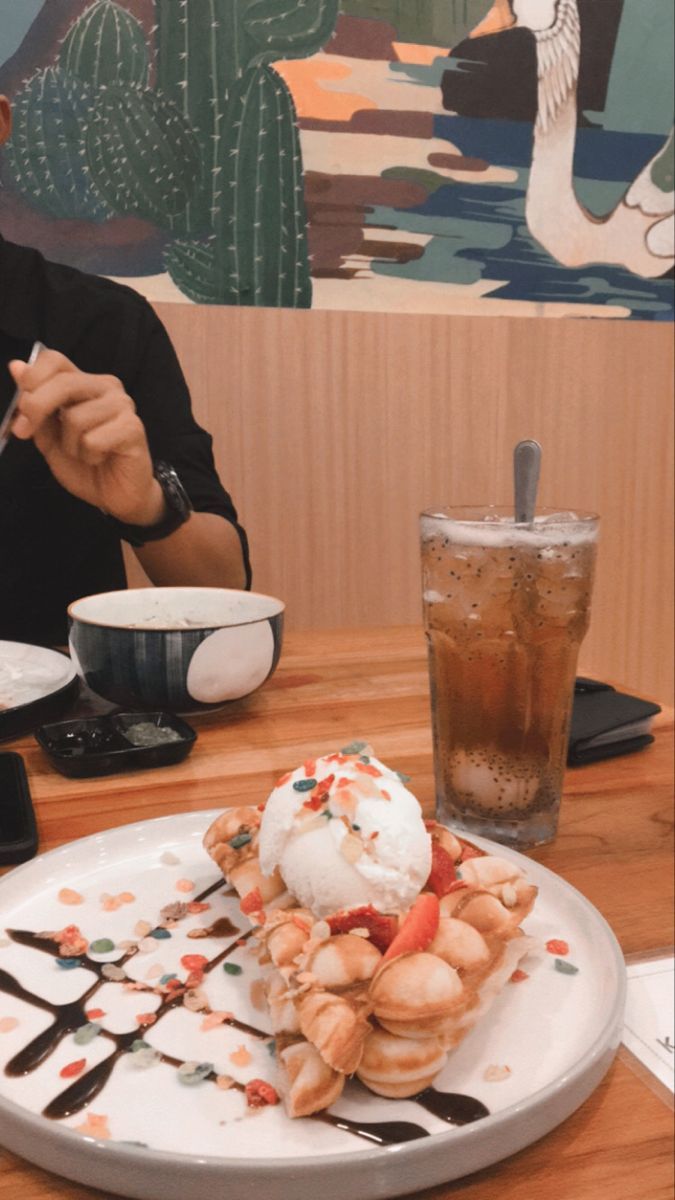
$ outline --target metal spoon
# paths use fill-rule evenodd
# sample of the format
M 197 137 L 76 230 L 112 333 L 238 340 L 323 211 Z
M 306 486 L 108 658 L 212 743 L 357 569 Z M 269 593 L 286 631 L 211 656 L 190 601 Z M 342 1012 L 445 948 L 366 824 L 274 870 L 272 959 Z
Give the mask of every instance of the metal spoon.
M 10 437 L 11 427 L 18 405 L 21 393 L 21 388 L 17 387 L 0 422 L 0 454 L 2 453 Z M 29 366 L 34 364 L 39 354 L 45 347 L 41 342 L 37 341 L 33 345 L 27 363 Z
M 519 442 L 515 447 L 513 456 L 514 470 L 514 498 L 515 520 L 516 524 L 531 524 L 534 520 L 537 492 L 539 480 L 542 450 L 540 445 L 536 440 L 528 439 Z

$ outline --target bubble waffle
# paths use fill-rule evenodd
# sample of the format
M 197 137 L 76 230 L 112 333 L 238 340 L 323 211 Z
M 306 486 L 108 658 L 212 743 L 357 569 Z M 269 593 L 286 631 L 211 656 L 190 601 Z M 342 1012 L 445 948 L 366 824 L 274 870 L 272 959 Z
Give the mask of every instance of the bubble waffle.
M 261 963 L 266 964 L 266 996 L 276 1041 L 281 1091 L 288 1114 L 295 1118 L 323 1110 L 336 1100 L 349 1076 L 356 1075 L 371 1091 L 393 1099 L 413 1096 L 432 1083 L 447 1061 L 448 1054 L 474 1027 L 533 944 L 519 927 L 534 905 L 537 891 L 508 860 L 488 855 L 434 822 L 426 823 L 432 849 L 432 869 L 424 889 L 406 913 L 381 914 L 369 905 L 341 911 L 317 920 L 309 909 L 296 906 L 279 872 L 263 876 L 258 859 L 258 836 L 264 807 L 231 809 L 213 822 L 203 843 L 241 899 L 241 908 L 255 924 Z

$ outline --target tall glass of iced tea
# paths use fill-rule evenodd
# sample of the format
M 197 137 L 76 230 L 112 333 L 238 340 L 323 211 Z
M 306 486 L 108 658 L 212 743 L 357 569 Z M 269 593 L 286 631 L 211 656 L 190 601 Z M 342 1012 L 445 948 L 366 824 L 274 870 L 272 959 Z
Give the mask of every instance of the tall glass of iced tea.
M 540 510 L 532 525 L 516 525 L 511 512 L 497 508 L 464 508 L 423 512 L 421 519 L 424 621 L 428 644 L 438 820 L 521 848 L 549 842 L 556 832 L 579 647 L 587 630 L 599 523 L 594 514 Z

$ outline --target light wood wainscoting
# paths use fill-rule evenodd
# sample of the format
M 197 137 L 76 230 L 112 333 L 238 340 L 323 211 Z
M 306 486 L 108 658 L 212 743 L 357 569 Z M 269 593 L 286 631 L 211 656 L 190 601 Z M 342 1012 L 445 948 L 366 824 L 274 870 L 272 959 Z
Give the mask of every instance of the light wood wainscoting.
M 617 321 L 442 317 L 212 308 L 158 304 L 191 386 L 196 417 L 213 433 L 219 472 L 234 497 L 251 540 L 255 589 L 285 598 L 290 628 L 416 623 L 421 619 L 417 516 L 422 507 L 444 504 L 511 503 L 511 447 L 522 437 L 536 437 L 544 446 L 541 504 L 596 510 L 602 515 L 602 538 L 591 628 L 582 652 L 582 669 L 668 700 L 672 694 L 672 328 Z

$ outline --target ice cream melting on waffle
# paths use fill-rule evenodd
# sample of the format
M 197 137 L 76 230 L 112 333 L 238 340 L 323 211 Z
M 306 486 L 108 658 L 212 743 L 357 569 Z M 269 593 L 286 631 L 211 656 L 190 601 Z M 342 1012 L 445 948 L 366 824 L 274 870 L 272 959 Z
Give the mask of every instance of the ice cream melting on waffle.
M 309 761 L 280 779 L 265 805 L 227 810 L 209 828 L 203 844 L 241 898 L 241 908 L 256 927 L 286 1111 L 293 1118 L 322 1112 L 338 1099 L 347 1079 L 354 1075 L 374 1093 L 391 1098 L 414 1097 L 431 1085 L 451 1053 L 484 1014 L 533 945 L 519 927 L 534 905 L 537 890 L 510 861 L 486 854 L 437 823 L 424 821 L 420 807 L 401 776 L 377 760 L 365 743 L 356 742 L 339 752 Z

